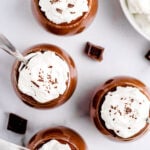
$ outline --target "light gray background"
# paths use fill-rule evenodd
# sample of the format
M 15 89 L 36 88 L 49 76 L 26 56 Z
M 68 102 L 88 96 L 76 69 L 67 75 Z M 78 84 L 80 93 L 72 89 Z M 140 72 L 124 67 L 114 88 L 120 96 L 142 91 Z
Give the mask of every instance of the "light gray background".
M 145 150 L 149 150 L 149 143 L 150 133 L 135 142 L 122 143 L 111 141 L 104 136 L 96 129 L 89 116 L 89 101 L 94 90 L 97 86 L 113 76 L 122 75 L 129 75 L 138 78 L 149 86 L 150 86 L 150 63 L 144 57 L 145 54 L 150 47 L 150 43 L 142 37 L 133 29 L 124 16 L 117 0 L 99 0 L 99 9 L 96 18 L 90 27 L 82 33 L 74 36 L 64 37 L 66 36 L 57 36 L 47 32 L 40 26 L 32 14 L 31 7 L 31 0 L 0 0 L 0 32 L 6 35 L 13 44 L 21 51 L 22 51 L 33 45 L 41 43 L 50 43 L 61 47 L 67 51 L 74 59 L 78 72 L 78 84 L 75 92 L 68 102 L 57 108 L 50 110 L 42 110 L 34 109 L 24 104 L 16 95 L 12 87 L 10 75 L 11 75 L 11 69 L 14 59 L 10 56 L 1 50 L 0 53 L 0 137 L 13 142 L 17 144 L 21 144 L 22 138 L 26 143 L 32 135 L 39 130 L 45 128 L 56 125 L 64 125 L 74 129 L 80 133 L 87 143 L 89 150 L 113 150 L 111 149 L 120 150 L 134 149 L 139 150 L 143 149 Z M 28 129 L 25 136 L 19 135 L 6 130 L 7 116 L 11 112 L 16 113 L 23 117 L 28 119 Z M 87 41 L 89 41 L 102 46 L 105 48 L 104 57 L 103 61 L 99 63 L 88 58 L 84 53 L 84 48 Z

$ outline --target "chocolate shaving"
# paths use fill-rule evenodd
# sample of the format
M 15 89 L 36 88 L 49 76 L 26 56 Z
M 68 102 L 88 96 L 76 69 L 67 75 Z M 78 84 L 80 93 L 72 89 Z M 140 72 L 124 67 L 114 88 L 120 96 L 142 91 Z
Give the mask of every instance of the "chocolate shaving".
M 56 8 L 56 11 L 61 14 L 62 14 L 63 10 L 58 8 Z
M 31 81 L 35 86 L 39 88 L 39 86 L 36 82 L 32 81 Z
M 43 79 L 39 79 L 36 81 L 43 82 L 45 81 Z
M 114 109 L 115 111 L 117 107 L 114 107 Z
M 132 112 L 132 109 L 128 107 L 127 106 L 125 111 L 127 115 L 128 114 Z
M 54 66 L 48 66 L 48 68 L 52 68 Z
M 47 75 L 47 79 L 51 80 L 51 75 Z
M 55 81 L 51 80 L 50 79 L 51 84 L 55 84 Z
M 122 114 L 120 110 L 118 110 L 118 112 L 120 115 L 121 117 L 122 115 Z
M 56 77 L 55 79 L 55 83 L 58 83 L 58 81 Z
M 131 99 L 131 102 L 134 102 L 134 99 Z
M 112 109 L 116 110 L 118 106 L 112 106 L 111 104 L 111 109 Z
M 59 0 L 50 0 L 50 3 L 53 4 L 57 2 L 59 2 Z
M 70 12 L 70 14 L 75 14 L 75 12 Z
M 138 118 L 133 114 L 129 116 L 131 118 L 136 120 Z
M 113 106 L 111 104 L 111 109 L 113 109 Z
M 74 4 L 69 3 L 68 6 L 68 8 L 73 8 L 74 6 Z
M 37 77 L 39 77 L 38 81 L 40 82 L 44 82 L 44 80 L 40 73 L 39 72 L 39 76 Z

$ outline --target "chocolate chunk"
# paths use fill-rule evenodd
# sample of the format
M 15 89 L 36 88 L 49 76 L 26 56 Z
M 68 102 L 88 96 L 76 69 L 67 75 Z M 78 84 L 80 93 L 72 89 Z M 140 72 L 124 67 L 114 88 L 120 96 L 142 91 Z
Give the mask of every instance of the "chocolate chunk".
M 150 50 L 146 53 L 145 58 L 150 61 Z
M 85 50 L 86 54 L 93 59 L 97 60 L 98 61 L 102 61 L 103 57 L 104 48 L 100 46 L 95 45 L 89 42 L 87 42 Z
M 9 114 L 9 119 L 7 127 L 7 129 L 19 134 L 24 134 L 26 132 L 27 124 L 27 120 L 19 116 L 12 113 Z

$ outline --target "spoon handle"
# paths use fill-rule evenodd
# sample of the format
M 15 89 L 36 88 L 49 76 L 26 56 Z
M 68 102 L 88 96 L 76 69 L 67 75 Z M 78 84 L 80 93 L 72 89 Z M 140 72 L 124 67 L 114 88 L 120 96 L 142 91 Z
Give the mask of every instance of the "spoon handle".
M 26 62 L 26 60 L 22 54 L 17 50 L 16 49 L 12 44 L 4 35 L 0 34 L 0 48 L 7 52 L 9 54 L 17 58 L 19 61 Z
M 28 148 L 20 146 L 10 142 L 6 141 L 2 139 L 0 139 L 0 149 L 3 150 L 30 150 Z

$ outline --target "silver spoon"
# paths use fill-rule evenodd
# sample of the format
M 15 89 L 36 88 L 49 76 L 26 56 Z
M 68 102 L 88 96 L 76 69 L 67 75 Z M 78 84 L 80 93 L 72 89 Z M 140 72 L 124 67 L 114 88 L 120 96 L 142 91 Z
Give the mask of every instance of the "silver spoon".
M 2 139 L 0 139 L 0 149 L 3 150 L 30 150 L 28 148 L 20 146 L 10 142 L 6 141 Z
M 0 49 L 2 49 L 8 53 L 9 54 L 13 56 L 18 60 L 24 63 L 25 65 L 27 62 L 27 61 L 25 57 L 18 51 L 6 37 L 2 34 L 0 34 Z

